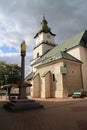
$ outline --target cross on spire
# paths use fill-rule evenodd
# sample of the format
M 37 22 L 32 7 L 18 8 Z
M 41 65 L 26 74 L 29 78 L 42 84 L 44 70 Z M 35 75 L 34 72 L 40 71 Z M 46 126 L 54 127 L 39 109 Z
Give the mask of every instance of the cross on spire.
M 45 20 L 45 14 L 43 14 L 43 20 Z

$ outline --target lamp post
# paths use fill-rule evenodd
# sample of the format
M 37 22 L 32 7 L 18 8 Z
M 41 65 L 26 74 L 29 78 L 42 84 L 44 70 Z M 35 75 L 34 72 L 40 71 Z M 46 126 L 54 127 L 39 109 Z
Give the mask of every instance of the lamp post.
M 4 75 L 5 79 L 5 84 L 7 84 L 8 75 Z M 8 96 L 8 88 L 7 86 L 7 90 L 6 99 Z
M 8 75 L 4 75 L 5 79 L 5 84 L 7 84 Z
M 26 99 L 26 88 L 27 87 L 23 86 L 25 73 L 25 63 L 26 49 L 26 45 L 24 40 L 21 44 L 21 83 L 19 89 L 19 99 Z

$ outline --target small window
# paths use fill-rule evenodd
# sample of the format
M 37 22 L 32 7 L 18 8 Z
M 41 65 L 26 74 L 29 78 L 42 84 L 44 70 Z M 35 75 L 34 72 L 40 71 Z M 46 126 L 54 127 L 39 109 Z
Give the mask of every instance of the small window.
M 37 57 L 39 57 L 39 53 L 37 53 Z
M 55 74 L 52 75 L 53 81 L 55 81 Z

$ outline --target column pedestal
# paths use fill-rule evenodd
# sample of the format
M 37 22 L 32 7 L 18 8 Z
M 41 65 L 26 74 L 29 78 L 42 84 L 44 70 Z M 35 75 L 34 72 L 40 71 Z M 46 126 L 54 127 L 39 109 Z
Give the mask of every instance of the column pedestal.
M 27 110 L 38 109 L 43 108 L 43 105 L 42 105 L 36 101 L 35 100 L 21 99 L 13 99 L 11 100 L 5 104 L 4 103 L 4 108 L 9 111 L 13 111 L 13 112 Z

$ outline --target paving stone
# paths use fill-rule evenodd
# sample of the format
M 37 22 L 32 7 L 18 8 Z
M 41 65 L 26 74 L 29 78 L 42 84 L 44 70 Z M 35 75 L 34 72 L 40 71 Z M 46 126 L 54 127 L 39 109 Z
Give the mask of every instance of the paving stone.
M 1 99 L 0 102 L 0 130 L 86 130 L 87 128 L 87 111 L 84 110 L 82 111 L 77 112 L 72 110 L 72 108 L 76 108 L 87 106 L 87 99 L 82 99 L 78 98 L 80 99 L 37 99 L 37 100 L 39 103 L 44 105 L 44 109 L 40 109 L 29 111 L 25 111 L 13 112 L 5 111 L 7 110 L 3 109 L 3 105 L 7 102 L 6 101 L 5 99 Z M 82 129 L 82 127 L 84 124 L 84 129 Z M 34 100 L 36 100 L 35 98 Z

